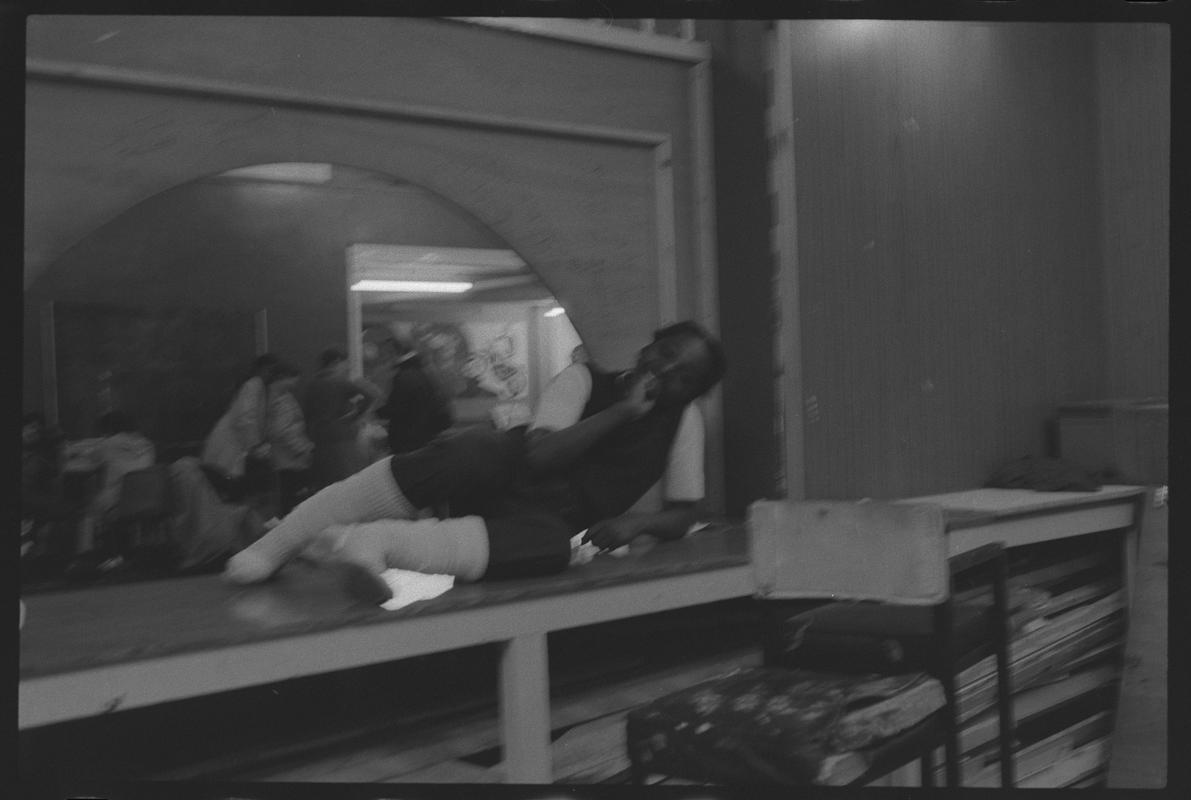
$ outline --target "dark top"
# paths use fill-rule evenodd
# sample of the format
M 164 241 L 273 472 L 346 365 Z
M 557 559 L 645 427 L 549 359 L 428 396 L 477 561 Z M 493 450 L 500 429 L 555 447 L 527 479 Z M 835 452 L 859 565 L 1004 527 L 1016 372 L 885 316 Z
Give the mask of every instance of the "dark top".
M 434 436 L 450 427 L 455 422 L 450 404 L 433 379 L 424 369 L 420 356 L 416 355 L 398 365 L 392 380 L 390 393 L 381 413 L 388 418 L 388 443 L 392 453 L 410 452 L 426 445 Z
M 307 388 L 304 411 L 307 433 L 314 446 L 311 468 L 311 486 L 317 489 L 346 478 L 367 466 L 369 457 L 359 440 L 362 415 L 368 410 L 369 398 L 365 392 L 349 379 L 338 376 L 333 370 L 323 370 L 316 374 Z
M 668 408 L 656 407 L 641 417 L 619 427 L 594 446 L 570 468 L 550 476 L 523 476 L 515 488 L 515 493 L 547 507 L 564 517 L 577 532 L 596 522 L 623 514 L 662 477 L 666 469 L 670 450 L 686 407 Z M 591 394 L 580 418 L 585 419 L 609 407 L 621 398 L 620 373 L 609 373 L 589 364 L 592 380 Z
M 670 409 L 658 408 L 616 429 L 568 468 L 544 474 L 530 472 L 526 459 L 525 426 L 503 432 L 479 427 L 453 430 L 436 437 L 421 449 L 395 455 L 389 460 L 392 473 L 406 498 L 418 508 L 432 508 L 438 516 L 479 515 L 491 519 L 544 511 L 561 517 L 572 535 L 599 521 L 623 514 L 662 477 L 686 406 Z M 623 395 L 618 376 L 589 366 L 592 376 L 592 392 L 579 418 L 587 418 L 609 407 Z
M 367 397 L 351 380 L 339 377 L 329 370 L 323 370 L 316 374 L 307 387 L 303 409 L 309 436 L 317 445 L 329 442 L 354 441 L 358 435 L 360 418 L 366 409 Z

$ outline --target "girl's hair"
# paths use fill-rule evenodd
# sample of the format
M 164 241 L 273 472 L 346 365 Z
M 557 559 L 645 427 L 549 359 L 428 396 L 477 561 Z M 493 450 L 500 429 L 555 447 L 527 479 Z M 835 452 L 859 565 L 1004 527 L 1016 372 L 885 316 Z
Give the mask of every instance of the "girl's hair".
M 691 320 L 686 320 L 671 324 L 655 331 L 653 337 L 654 342 L 674 336 L 695 338 L 701 341 L 707 349 L 709 356 L 708 368 L 697 395 L 703 395 L 721 381 L 726 370 L 726 357 L 722 344 L 701 325 Z

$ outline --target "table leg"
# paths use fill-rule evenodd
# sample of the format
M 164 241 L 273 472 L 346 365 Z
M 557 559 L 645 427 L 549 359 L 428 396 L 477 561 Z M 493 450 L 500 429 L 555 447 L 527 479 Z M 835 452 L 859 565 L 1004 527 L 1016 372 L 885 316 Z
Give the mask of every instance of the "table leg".
M 1125 605 L 1127 610 L 1132 608 L 1135 588 L 1136 554 L 1140 537 L 1139 529 L 1135 526 L 1127 531 L 1122 538 L 1121 558 L 1123 577 L 1123 587 L 1125 591 Z
M 515 783 L 552 783 L 552 752 L 551 745 L 547 643 L 545 634 L 529 634 L 504 642 L 500 663 L 500 708 L 504 755 L 505 781 Z
M 1132 608 L 1135 590 L 1135 575 L 1141 542 L 1141 537 L 1148 522 L 1154 494 L 1153 490 L 1149 490 L 1135 502 L 1133 524 L 1123 533 L 1121 547 L 1121 563 L 1126 611 Z

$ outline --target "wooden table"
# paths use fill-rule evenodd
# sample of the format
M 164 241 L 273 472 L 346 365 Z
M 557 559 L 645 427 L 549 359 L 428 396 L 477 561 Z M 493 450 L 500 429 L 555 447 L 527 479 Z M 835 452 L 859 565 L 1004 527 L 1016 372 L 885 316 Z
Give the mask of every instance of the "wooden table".
M 1119 540 L 1119 564 L 1123 590 L 1118 594 L 1125 630 L 1131 629 L 1137 595 L 1134 591 L 1140 532 L 1148 513 L 1149 489 L 1132 486 L 1106 486 L 1095 492 L 1036 492 L 1024 490 L 981 489 L 912 499 L 907 502 L 930 502 L 944 507 L 947 523 L 949 548 L 952 555 L 992 541 L 1002 541 L 1009 548 L 1028 549 L 1031 545 L 1102 532 Z M 1054 725 L 1048 738 L 1016 749 L 1018 787 L 1035 788 L 1060 788 L 1095 780 L 1109 766 L 1104 754 L 1115 737 L 1122 703 L 1118 683 L 1110 677 L 1108 685 L 1115 686 L 1111 699 L 1097 699 L 1096 683 L 1081 683 L 1096 670 L 1081 673 L 1077 667 L 1064 678 L 1065 665 L 1056 659 L 1044 668 L 1053 676 L 1046 686 L 1025 686 L 1025 693 L 1033 692 L 1033 699 L 1022 704 L 1035 724 Z M 1114 644 L 1124 647 L 1121 629 L 1106 625 L 1098 629 L 1114 638 L 1088 638 L 1113 664 L 1111 670 L 1119 670 L 1123 656 L 1106 656 Z M 1020 675 L 1027 681 L 1029 651 L 1022 646 Z M 960 734 L 963 741 L 981 724 L 973 720 L 966 723 Z M 1106 713 L 1114 730 L 1106 736 L 1097 728 Z M 988 774 L 996 769 L 992 764 L 974 775 L 977 780 L 992 780 Z M 1067 548 L 1076 563 L 1084 553 L 1079 543 Z M 1090 652 L 1077 649 L 1067 651 L 1076 661 Z M 1090 586 L 1067 586 L 1072 595 Z M 1051 691 L 1051 701 L 1043 700 L 1043 688 Z M 1082 611 L 1077 608 L 1066 615 L 1078 615 Z M 1066 631 L 1075 639 L 1077 628 Z M 1092 605 L 1109 600 L 1105 596 Z
M 911 503 L 931 503 L 944 508 L 950 555 L 965 552 L 990 542 L 999 541 L 1009 548 L 1117 529 L 1122 532 L 1122 565 L 1127 599 L 1131 597 L 1139 530 L 1145 512 L 1148 491 L 1145 487 L 1108 485 L 1094 492 L 1046 492 L 986 488 L 905 499 Z
M 353 605 L 326 571 L 300 564 L 289 565 L 274 581 L 260 586 L 234 587 L 211 575 L 26 597 L 27 619 L 20 635 L 19 728 L 25 729 L 154 704 L 492 642 L 501 644 L 499 695 L 507 781 L 548 783 L 552 778 L 546 636 L 548 632 L 750 595 L 753 589 L 744 530 L 722 524 L 623 558 L 601 557 L 559 575 L 529 580 L 459 585 L 440 597 L 391 611 Z

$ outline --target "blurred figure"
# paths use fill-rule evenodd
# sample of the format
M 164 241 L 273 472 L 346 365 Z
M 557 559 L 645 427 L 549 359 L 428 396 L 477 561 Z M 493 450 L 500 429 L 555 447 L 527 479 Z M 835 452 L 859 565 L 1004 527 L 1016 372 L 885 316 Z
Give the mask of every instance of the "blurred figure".
M 428 373 L 421 355 L 409 343 L 396 340 L 397 357 L 388 400 L 379 414 L 388 418 L 388 442 L 391 453 L 403 453 L 418 449 L 426 444 L 439 433 L 449 428 L 454 422 L 454 415 L 449 401 L 433 376 Z
M 264 489 L 258 466 L 263 462 L 267 467 L 270 448 L 267 435 L 268 385 L 274 378 L 279 359 L 273 354 L 263 354 L 254 361 L 251 373 L 240 385 L 229 408 L 218 421 L 205 442 L 201 457 L 202 467 L 223 499 L 238 502 L 250 493 Z
M 59 479 L 61 472 L 61 441 L 56 432 L 49 428 L 43 415 L 37 412 L 29 412 L 22 419 L 21 526 L 21 555 L 33 551 L 44 538 L 44 530 L 51 521 L 60 503 Z
M 361 334 L 361 352 L 364 380 L 374 386 L 382 389 L 390 385 L 402 350 L 398 347 L 395 335 L 387 326 L 377 325 L 367 325 Z
M 101 437 L 87 457 L 94 464 L 99 476 L 99 488 L 89 503 L 80 526 L 76 552 L 82 553 L 95 549 L 96 534 L 101 533 L 109 515 L 119 502 L 123 479 L 127 473 L 153 466 L 156 460 L 155 446 L 151 441 L 137 431 L 133 420 L 121 411 L 115 410 L 100 416 L 98 427 Z
M 304 414 L 294 393 L 300 378 L 300 372 L 293 365 L 283 362 L 277 365 L 273 380 L 268 387 L 269 402 L 267 418 L 267 431 L 270 448 L 270 459 L 278 480 L 278 516 L 283 516 L 309 493 L 310 471 L 313 460 L 314 444 L 307 435 Z
M 364 416 L 380 400 L 380 391 L 368 382 L 350 379 L 347 355 L 337 348 L 328 348 L 319 357 L 319 369 L 306 390 L 305 411 L 308 434 L 314 444 L 311 489 L 316 490 L 354 474 L 368 464 L 368 455 L 360 440 L 360 432 Z

